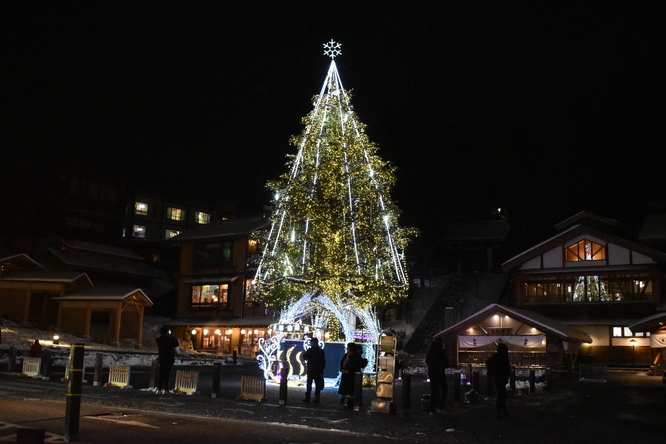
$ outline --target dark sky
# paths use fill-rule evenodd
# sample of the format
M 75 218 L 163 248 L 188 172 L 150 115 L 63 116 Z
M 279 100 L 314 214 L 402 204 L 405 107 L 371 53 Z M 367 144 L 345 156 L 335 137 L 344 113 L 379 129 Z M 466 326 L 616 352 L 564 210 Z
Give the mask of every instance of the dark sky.
M 0 106 L 4 109 L 4 156 L 27 156 L 45 163 L 77 157 L 138 174 L 147 187 L 167 193 L 178 191 L 211 202 L 236 201 L 239 206 L 258 213 L 270 199 L 264 185 L 285 171 L 285 154 L 295 152 L 287 140 L 302 131 L 301 120 L 312 108 L 311 99 L 320 89 L 330 61 L 322 53 L 322 44 L 332 38 L 342 43 L 343 55 L 336 60 L 345 88 L 354 90 L 353 104 L 371 139 L 380 145 L 380 156 L 398 166 L 398 185 L 392 195 L 404 212 L 404 223 L 428 230 L 445 219 L 487 217 L 493 208 L 503 207 L 518 225 L 552 225 L 585 208 L 630 223 L 649 201 L 664 200 L 663 130 L 664 126 L 664 29 L 657 2 L 570 1 L 558 2 L 522 1 L 256 1 L 164 1 L 142 2 L 92 1 L 3 2 L 1 8 Z

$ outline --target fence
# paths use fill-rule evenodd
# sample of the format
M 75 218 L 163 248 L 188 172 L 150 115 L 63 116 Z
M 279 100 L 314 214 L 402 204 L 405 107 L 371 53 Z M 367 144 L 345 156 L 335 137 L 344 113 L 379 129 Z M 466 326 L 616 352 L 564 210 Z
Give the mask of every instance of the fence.
M 31 377 L 35 378 L 40 376 L 41 365 L 42 359 L 38 357 L 24 357 L 23 360 L 22 372 L 19 376 L 27 377 Z
M 579 382 L 600 382 L 604 383 L 607 382 L 607 369 L 606 364 L 580 364 L 580 377 Z
M 266 398 L 266 383 L 264 378 L 251 376 L 241 376 L 241 393 L 237 400 L 254 400 L 258 402 L 265 402 Z
M 107 387 L 133 388 L 129 384 L 130 370 L 130 366 L 109 366 L 109 374 L 108 383 L 104 385 Z
M 197 391 L 198 375 L 200 373 L 193 371 L 189 371 L 177 370 L 176 375 L 176 379 L 175 383 L 174 392 L 179 393 L 184 393 L 188 395 L 191 395 Z

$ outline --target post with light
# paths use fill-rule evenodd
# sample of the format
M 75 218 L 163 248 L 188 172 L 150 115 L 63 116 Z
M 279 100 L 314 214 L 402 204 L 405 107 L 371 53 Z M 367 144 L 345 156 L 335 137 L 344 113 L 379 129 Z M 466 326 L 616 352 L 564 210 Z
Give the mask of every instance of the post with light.
M 635 366 L 636 365 L 635 356 L 635 349 L 636 341 L 635 339 L 631 339 L 630 342 L 632 346 L 632 360 L 633 364 L 631 365 Z

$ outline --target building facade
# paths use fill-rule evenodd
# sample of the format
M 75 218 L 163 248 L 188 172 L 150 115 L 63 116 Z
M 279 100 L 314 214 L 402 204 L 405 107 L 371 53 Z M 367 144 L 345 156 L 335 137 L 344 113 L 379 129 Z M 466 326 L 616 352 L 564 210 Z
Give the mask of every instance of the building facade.
M 258 253 L 256 241 L 252 234 L 266 228 L 267 220 L 261 217 L 253 218 L 240 218 L 214 222 L 188 231 L 171 239 L 170 245 L 180 248 L 180 265 L 176 314 L 170 325 L 175 336 L 182 340 L 191 340 L 193 349 L 223 354 L 235 352 L 251 355 L 257 354 L 259 338 L 269 338 L 268 327 L 273 321 L 273 311 L 253 299 L 251 288 L 256 270 L 253 260 Z
M 593 341 L 581 347 L 579 354 L 581 358 L 614 365 L 651 365 L 663 352 L 662 346 L 655 342 L 653 335 L 662 335 L 658 322 L 645 324 L 646 319 L 661 319 L 666 310 L 664 299 L 664 267 L 666 263 L 666 254 L 621 235 L 623 228 L 618 222 L 587 212 L 581 212 L 556 226 L 560 233 L 505 262 L 502 267 L 513 276 L 515 287 L 515 307 L 542 315 L 588 334 Z
M 513 283 L 513 304 L 509 305 L 491 304 L 436 335 L 444 337 L 453 363 L 483 365 L 499 342 L 507 343 L 514 366 L 561 368 L 583 362 L 594 362 L 617 366 L 643 366 L 663 364 L 666 347 L 666 302 L 664 298 L 664 277 L 666 254 L 636 241 L 628 239 L 621 224 L 616 221 L 583 211 L 557 225 L 558 234 L 526 250 L 505 262 L 503 268 Z

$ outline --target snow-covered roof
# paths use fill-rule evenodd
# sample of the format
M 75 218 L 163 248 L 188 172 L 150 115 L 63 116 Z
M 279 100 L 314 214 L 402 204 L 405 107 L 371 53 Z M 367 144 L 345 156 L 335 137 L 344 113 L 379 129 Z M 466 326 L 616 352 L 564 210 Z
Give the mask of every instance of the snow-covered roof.
M 8 257 L 0 258 L 0 266 L 2 266 L 3 271 L 7 271 L 5 269 L 5 265 L 10 262 L 15 264 L 20 263 L 23 268 L 27 267 L 33 269 L 43 269 L 44 267 L 36 261 L 26 254 L 16 254 Z
M 70 240 L 58 239 L 67 248 L 92 252 L 99 253 L 107 255 L 120 257 L 142 261 L 143 257 L 139 254 L 133 251 L 124 248 L 113 246 L 77 240 Z
M 646 331 L 651 329 L 657 326 L 662 327 L 666 322 L 666 312 L 661 312 L 643 318 L 627 326 L 633 331 Z
M 47 249 L 59 260 L 63 263 L 76 268 L 101 271 L 134 276 L 158 278 L 163 278 L 162 274 L 142 262 L 133 262 L 122 263 L 106 261 L 93 260 L 75 256 L 54 248 Z
M 187 242 L 205 240 L 210 240 L 234 237 L 246 235 L 259 230 L 265 227 L 269 224 L 269 220 L 262 217 L 249 217 L 245 218 L 236 218 L 220 221 L 215 221 L 187 231 L 168 240 L 170 243 L 176 245 Z
M 16 273 L 3 274 L 0 278 L 1 281 L 21 281 L 44 282 L 63 283 L 84 282 L 92 288 L 93 285 L 87 274 L 82 272 L 63 272 L 57 271 L 35 270 L 37 271 L 15 272 Z
M 222 274 L 220 275 L 194 278 L 184 281 L 184 284 L 208 284 L 227 283 L 231 283 L 237 280 L 241 276 L 237 274 L 229 275 Z
M 92 288 L 80 289 L 70 292 L 63 296 L 53 298 L 53 300 L 101 300 L 113 300 L 120 301 L 133 296 L 137 296 L 145 301 L 147 305 L 153 305 L 150 299 L 140 288 L 118 285 L 114 285 L 112 286 L 100 286 Z
M 496 312 L 508 315 L 525 323 L 537 327 L 541 330 L 554 335 L 562 339 L 588 343 L 592 342 L 591 337 L 586 333 L 574 328 L 536 313 L 529 311 L 505 306 L 498 304 L 490 304 L 483 309 L 454 325 L 436 334 L 435 337 L 442 336 L 466 329 L 470 325 L 475 324 Z

